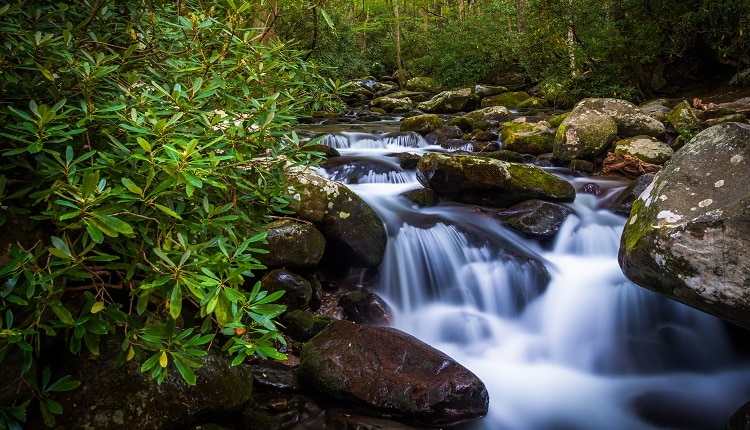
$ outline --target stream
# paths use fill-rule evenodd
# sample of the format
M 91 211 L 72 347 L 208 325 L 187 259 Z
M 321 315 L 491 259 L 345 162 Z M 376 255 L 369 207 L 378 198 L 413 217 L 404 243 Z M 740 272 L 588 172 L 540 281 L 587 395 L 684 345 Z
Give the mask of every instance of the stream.
M 623 180 L 576 177 L 567 172 L 551 170 L 577 186 L 594 182 L 604 191 L 598 196 L 580 193 L 570 207 L 573 211 L 551 244 L 528 239 L 504 226 L 491 215 L 498 210 L 446 203 L 422 208 L 399 194 L 421 187 L 413 172 L 399 168 L 399 154 L 446 150 L 428 145 L 420 135 L 366 131 L 332 132 L 322 142 L 342 153 L 320 173 L 349 186 L 379 213 L 387 228 L 389 240 L 384 261 L 378 270 L 376 291 L 395 311 L 395 326 L 440 349 L 477 374 L 486 384 L 491 398 L 488 417 L 465 426 L 472 429 L 722 429 L 733 412 L 750 399 L 750 361 L 733 350 L 725 324 L 713 317 L 687 307 L 632 284 L 624 277 L 617 263 L 618 246 L 625 219 L 602 208 L 629 184 Z

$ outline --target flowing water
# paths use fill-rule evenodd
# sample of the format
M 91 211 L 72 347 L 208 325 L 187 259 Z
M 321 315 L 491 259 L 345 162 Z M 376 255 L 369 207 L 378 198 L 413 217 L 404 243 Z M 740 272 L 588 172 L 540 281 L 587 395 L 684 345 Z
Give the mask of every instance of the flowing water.
M 531 429 L 722 429 L 728 417 L 750 398 L 750 362 L 733 351 L 723 322 L 634 285 L 625 278 L 617 263 L 618 246 L 625 219 L 602 208 L 605 201 L 624 189 L 626 182 L 596 179 L 603 193 L 597 197 L 581 193 L 569 207 L 575 212 L 566 219 L 553 243 L 544 245 L 516 234 L 496 220 L 491 209 L 445 204 L 421 209 L 399 194 L 421 187 L 412 172 L 405 171 L 398 166 L 399 153 L 420 153 L 441 148 L 429 147 L 418 135 L 356 132 L 330 134 L 322 142 L 339 150 L 343 157 L 330 163 L 323 174 L 345 183 L 378 211 L 387 226 L 389 240 L 384 261 L 379 269 L 377 293 L 388 301 L 396 313 L 396 326 L 441 350 L 477 374 L 486 384 L 491 397 L 488 418 L 469 425 L 473 428 L 521 430 Z M 575 186 L 595 180 L 566 176 Z

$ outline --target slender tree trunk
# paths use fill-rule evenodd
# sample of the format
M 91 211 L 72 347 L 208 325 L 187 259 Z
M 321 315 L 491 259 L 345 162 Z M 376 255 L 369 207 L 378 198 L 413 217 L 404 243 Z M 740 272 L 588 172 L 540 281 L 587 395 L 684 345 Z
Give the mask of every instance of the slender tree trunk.
M 566 45 L 567 45 L 569 60 L 569 65 L 571 72 L 571 76 L 575 78 L 578 74 L 577 69 L 577 63 L 575 51 L 575 46 L 576 42 L 575 37 L 575 32 L 573 24 L 573 0 L 569 0 L 568 28 L 567 35 Z
M 399 8 L 399 0 L 393 0 L 393 9 L 395 20 L 395 39 L 397 62 L 398 75 L 398 79 L 400 87 L 404 87 L 406 83 L 406 78 L 404 69 L 403 65 L 401 47 L 401 26 Z

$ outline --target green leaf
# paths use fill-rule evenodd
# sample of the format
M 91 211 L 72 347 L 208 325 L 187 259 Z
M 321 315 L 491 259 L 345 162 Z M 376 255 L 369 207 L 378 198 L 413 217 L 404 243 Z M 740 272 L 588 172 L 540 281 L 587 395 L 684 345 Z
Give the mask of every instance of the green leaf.
M 66 256 L 68 259 L 72 258 L 71 252 L 66 241 L 56 236 L 51 236 L 51 241 L 54 248 L 62 253 L 64 259 Z
M 178 220 L 182 220 L 182 219 L 179 214 L 176 213 L 176 212 L 169 208 L 160 204 L 154 203 L 155 207 L 166 214 L 175 218 Z
M 47 389 L 47 391 L 60 392 L 69 391 L 74 389 L 81 385 L 81 381 L 72 380 L 72 375 L 65 375 L 56 381 L 51 385 Z
M 131 192 L 140 196 L 143 195 L 143 190 L 130 179 L 128 178 L 122 177 L 121 181 L 126 188 Z
M 59 300 L 54 300 L 48 303 L 48 304 L 60 321 L 67 325 L 72 326 L 76 323 L 72 316 L 70 312 Z
M 170 297 L 170 314 L 175 321 L 180 315 L 182 307 L 182 289 L 179 284 L 176 284 L 172 290 Z
M 115 217 L 110 215 L 104 215 L 93 211 L 92 216 L 106 225 L 110 229 L 118 233 L 126 235 L 132 235 L 133 231 L 132 227 L 127 223 Z
M 196 376 L 194 372 L 190 366 L 183 362 L 183 359 L 177 355 L 173 355 L 173 362 L 178 371 L 187 384 L 192 386 L 196 385 Z
M 88 219 L 83 221 L 86 226 L 86 230 L 89 235 L 94 242 L 98 244 L 102 243 L 104 239 L 104 236 L 101 231 L 93 220 Z

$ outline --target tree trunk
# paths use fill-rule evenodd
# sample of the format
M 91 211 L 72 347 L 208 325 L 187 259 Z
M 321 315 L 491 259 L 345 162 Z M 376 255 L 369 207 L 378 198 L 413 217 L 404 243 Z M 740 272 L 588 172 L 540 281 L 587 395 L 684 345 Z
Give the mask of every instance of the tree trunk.
M 398 75 L 398 79 L 400 87 L 404 87 L 406 83 L 406 78 L 404 69 L 403 65 L 401 49 L 401 28 L 399 8 L 399 0 L 393 0 L 393 9 L 395 21 L 395 39 L 397 62 Z

